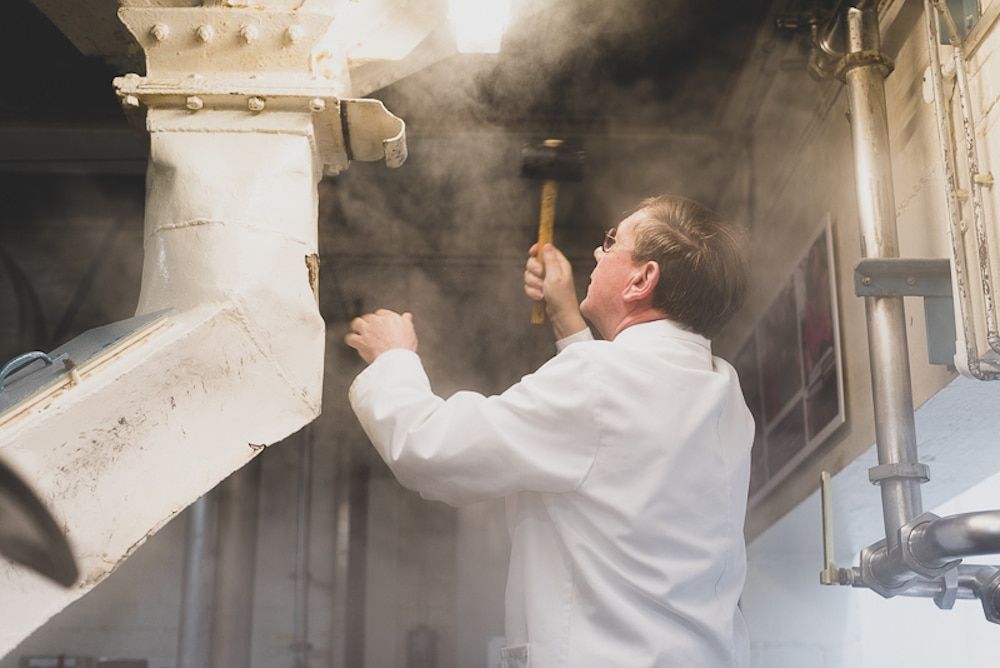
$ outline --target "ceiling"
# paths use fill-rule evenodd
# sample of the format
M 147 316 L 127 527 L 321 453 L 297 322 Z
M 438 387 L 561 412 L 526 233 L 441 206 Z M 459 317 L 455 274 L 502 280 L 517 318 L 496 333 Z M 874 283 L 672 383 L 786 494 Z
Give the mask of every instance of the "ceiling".
M 583 283 L 592 263 L 590 251 L 604 230 L 641 197 L 669 190 L 714 203 L 713 198 L 730 174 L 731 150 L 719 119 L 775 3 L 769 0 L 559 0 L 510 26 L 500 56 L 453 56 L 373 94 L 407 122 L 411 160 L 399 171 L 358 162 L 338 178 L 324 180 L 320 192 L 321 250 L 325 259 L 324 316 L 339 323 L 383 296 L 368 271 L 383 281 L 400 279 L 400 295 L 421 270 L 445 294 L 466 291 L 471 305 L 486 291 L 520 309 L 520 270 L 537 221 L 538 184 L 519 178 L 520 146 L 550 136 L 563 137 L 588 151 L 585 182 L 561 190 L 556 239 L 574 262 Z M 81 55 L 29 0 L 9 0 L 0 30 L 0 72 L 10 93 L 0 97 L 0 196 L 6 207 L 0 218 L 0 248 L 30 277 L 38 308 L 20 319 L 44 322 L 30 329 L 19 325 L 18 349 L 30 340 L 64 338 L 79 330 L 131 314 L 141 255 L 142 179 L 145 163 L 145 135 L 129 129 L 110 85 L 117 72 L 103 61 Z M 482 324 L 484 332 L 508 325 L 500 308 Z
M 666 125 L 677 131 L 704 131 L 710 128 L 750 53 L 755 35 L 773 3 L 767 0 L 732 0 L 721 2 L 690 0 L 577 0 L 555 2 L 547 9 L 515 21 L 507 33 L 501 56 L 455 56 L 375 94 L 399 105 L 413 131 L 436 128 L 443 122 L 488 121 L 505 127 L 544 126 L 582 126 L 593 130 L 608 122 Z M 4 20 L 0 25 L 0 74 L 14 93 L 0 98 L 0 124 L 125 124 L 109 81 L 118 73 L 103 61 L 81 55 L 29 0 L 8 0 Z M 412 94 L 418 88 L 427 91 L 423 97 Z

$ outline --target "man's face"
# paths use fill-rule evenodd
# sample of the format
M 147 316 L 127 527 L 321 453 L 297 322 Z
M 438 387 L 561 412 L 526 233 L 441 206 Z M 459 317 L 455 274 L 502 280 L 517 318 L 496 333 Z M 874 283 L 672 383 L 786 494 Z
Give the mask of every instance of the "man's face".
M 594 251 L 596 266 L 591 274 L 586 296 L 580 305 L 581 313 L 596 326 L 602 335 L 607 337 L 613 332 L 626 313 L 626 305 L 623 296 L 630 275 L 637 269 L 631 255 L 635 245 L 636 226 L 645 218 L 644 212 L 639 211 L 626 218 L 618 224 L 613 245 L 606 253 L 600 245 Z

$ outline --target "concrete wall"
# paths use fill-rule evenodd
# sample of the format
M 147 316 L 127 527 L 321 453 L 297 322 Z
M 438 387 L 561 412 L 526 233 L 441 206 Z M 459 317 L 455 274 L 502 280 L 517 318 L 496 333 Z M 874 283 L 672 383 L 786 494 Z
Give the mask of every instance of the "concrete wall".
M 752 665 L 764 668 L 857 668 L 867 666 L 907 666 L 915 668 L 992 665 L 1000 646 L 997 627 L 985 621 L 979 601 L 959 600 L 953 610 L 941 611 L 929 599 L 899 597 L 886 600 L 868 590 L 819 585 L 819 572 L 823 566 L 819 492 L 815 493 L 762 533 L 750 546 L 748 578 L 741 604 L 750 629 Z M 917 426 L 925 436 L 923 458 L 932 464 L 933 482 L 926 486 L 925 509 L 941 515 L 1000 507 L 1000 475 L 995 474 L 969 487 L 978 470 L 995 471 L 1000 467 L 1000 451 L 995 446 L 1000 417 L 994 409 L 1000 402 L 1000 384 L 990 385 L 986 393 L 977 381 L 957 379 L 923 405 L 917 413 Z M 882 531 L 878 490 L 867 483 L 866 469 L 877 462 L 873 446 L 833 477 L 834 538 L 836 563 L 843 568 L 857 563 L 858 550 L 879 538 Z M 998 563 L 984 557 L 968 559 L 965 563 Z

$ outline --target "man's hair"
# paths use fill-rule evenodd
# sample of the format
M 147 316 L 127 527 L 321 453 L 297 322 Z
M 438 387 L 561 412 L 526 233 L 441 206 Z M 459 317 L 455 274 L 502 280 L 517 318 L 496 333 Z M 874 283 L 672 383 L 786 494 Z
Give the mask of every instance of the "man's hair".
M 712 337 L 742 305 L 746 290 L 747 261 L 745 256 L 746 236 L 741 229 L 727 222 L 717 213 L 691 200 L 676 196 L 665 195 L 644 200 L 635 211 L 646 214 L 637 226 L 633 259 L 639 262 L 654 261 L 659 265 L 660 277 L 654 290 L 653 306 L 667 315 L 670 319 L 699 334 Z

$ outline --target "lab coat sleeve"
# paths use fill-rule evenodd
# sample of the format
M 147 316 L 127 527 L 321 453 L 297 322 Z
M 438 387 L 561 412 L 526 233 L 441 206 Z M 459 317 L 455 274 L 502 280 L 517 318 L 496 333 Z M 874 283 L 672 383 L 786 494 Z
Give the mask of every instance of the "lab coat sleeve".
M 414 352 L 398 349 L 385 352 L 354 380 L 349 393 L 350 402 L 366 434 L 401 483 L 427 498 L 460 505 L 523 491 L 566 492 L 581 486 L 596 457 L 600 437 L 593 405 L 597 385 L 595 364 L 575 345 L 500 395 L 488 396 L 463 390 L 446 399 L 434 395 L 419 358 Z
M 555 344 L 557 353 L 560 353 L 570 345 L 574 343 L 593 340 L 593 334 L 589 328 L 586 328 L 575 333 L 557 340 Z

